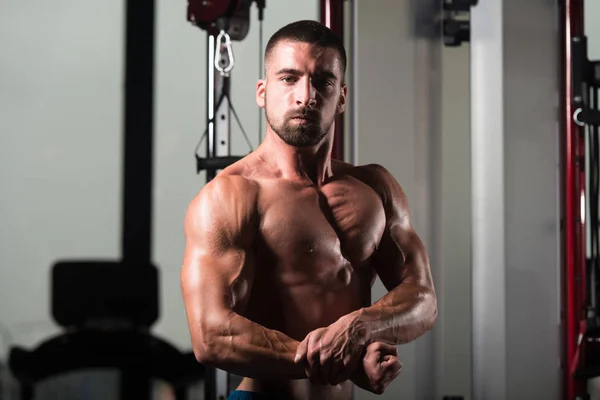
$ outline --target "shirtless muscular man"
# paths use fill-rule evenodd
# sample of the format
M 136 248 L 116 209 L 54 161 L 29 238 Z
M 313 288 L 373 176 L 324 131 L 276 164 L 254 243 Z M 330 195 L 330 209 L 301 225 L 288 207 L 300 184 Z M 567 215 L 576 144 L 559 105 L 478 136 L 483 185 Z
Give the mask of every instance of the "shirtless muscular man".
M 380 394 L 402 369 L 394 345 L 410 342 L 432 328 L 438 312 L 427 252 L 413 228 L 404 192 L 389 172 L 378 164 L 354 166 L 331 158 L 335 117 L 344 111 L 347 93 L 345 81 L 346 55 L 343 44 L 329 28 L 315 21 L 299 21 L 283 27 L 270 38 L 265 51 L 265 77 L 256 84 L 256 101 L 265 111 L 267 126 L 265 139 L 255 151 L 225 169 L 203 187 L 190 204 L 185 219 L 186 245 L 181 274 L 181 283 L 193 349 L 199 362 L 245 377 L 229 399 L 259 399 L 264 398 L 349 400 L 353 384 Z M 371 286 L 378 275 L 389 293 L 371 305 Z

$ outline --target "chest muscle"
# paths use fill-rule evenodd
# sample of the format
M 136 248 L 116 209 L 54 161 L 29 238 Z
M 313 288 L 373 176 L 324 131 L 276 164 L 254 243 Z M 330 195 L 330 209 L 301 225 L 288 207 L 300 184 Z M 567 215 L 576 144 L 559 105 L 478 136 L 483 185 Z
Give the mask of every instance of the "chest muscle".
M 385 224 L 385 217 L 381 203 L 376 193 L 360 182 L 344 181 L 327 184 L 317 191 L 313 188 L 277 190 L 277 198 L 270 201 L 264 216 L 262 235 L 266 246 L 276 259 L 278 264 L 286 269 L 286 275 L 291 281 L 328 276 L 343 284 L 349 283 L 354 268 L 369 258 L 375 250 L 382 236 Z

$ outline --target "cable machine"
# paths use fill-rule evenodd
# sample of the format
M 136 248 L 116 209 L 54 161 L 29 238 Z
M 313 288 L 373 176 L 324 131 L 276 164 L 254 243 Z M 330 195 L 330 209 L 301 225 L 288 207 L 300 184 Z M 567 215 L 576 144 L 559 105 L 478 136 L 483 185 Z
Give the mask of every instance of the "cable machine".
M 589 60 L 583 21 L 584 9 L 582 0 L 565 0 L 562 6 L 564 97 L 565 116 L 563 146 L 564 151 L 563 202 L 564 206 L 563 227 L 565 265 L 564 272 L 565 355 L 566 359 L 564 394 L 568 400 L 586 400 L 590 398 L 587 388 L 587 380 L 600 376 L 600 316 L 598 307 L 600 255 L 600 217 L 598 212 L 600 205 L 600 140 L 599 136 L 600 108 L 598 93 L 600 89 L 600 62 Z
M 188 0 L 187 20 L 207 32 L 207 98 L 206 107 L 207 123 L 206 128 L 195 150 L 196 166 L 197 174 L 205 169 L 207 182 L 213 179 L 219 171 L 244 157 L 231 155 L 231 115 L 233 114 L 251 151 L 252 146 L 235 110 L 231 98 L 231 73 L 235 64 L 232 41 L 241 41 L 248 35 L 249 27 L 250 6 L 255 2 L 258 9 L 259 29 L 259 54 L 262 54 L 262 25 L 264 17 L 265 0 L 231 0 L 215 2 L 210 2 L 195 0 Z M 206 138 L 206 157 L 201 157 L 198 153 L 199 147 Z M 259 63 L 259 75 L 262 75 L 261 63 Z M 261 139 L 261 129 L 259 129 L 259 144 Z M 259 110 L 260 122 L 262 117 Z

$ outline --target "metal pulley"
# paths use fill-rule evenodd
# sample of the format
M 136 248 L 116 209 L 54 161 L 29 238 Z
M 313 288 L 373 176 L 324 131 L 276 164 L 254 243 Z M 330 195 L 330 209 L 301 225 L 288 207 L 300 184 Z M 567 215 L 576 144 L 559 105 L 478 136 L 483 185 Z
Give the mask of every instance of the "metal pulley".
M 223 31 L 228 34 L 231 40 L 239 41 L 244 39 L 248 33 L 249 27 L 250 7 L 253 1 L 245 0 L 188 0 L 187 17 L 188 21 L 205 30 L 212 36 L 216 36 Z
M 232 17 L 241 6 L 242 4 L 242 0 L 188 0 L 188 20 L 200 24 L 204 24 L 211 23 L 223 17 L 228 18 Z

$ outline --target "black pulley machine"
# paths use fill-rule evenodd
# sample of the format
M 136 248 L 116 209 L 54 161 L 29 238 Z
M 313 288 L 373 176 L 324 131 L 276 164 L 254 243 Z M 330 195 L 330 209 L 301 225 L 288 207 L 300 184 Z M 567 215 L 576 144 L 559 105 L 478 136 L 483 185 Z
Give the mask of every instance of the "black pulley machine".
M 262 23 L 264 16 L 265 0 L 232 0 L 216 1 L 188 0 L 188 21 L 207 32 L 207 100 L 206 104 L 207 126 L 195 151 L 197 173 L 205 169 L 207 182 L 212 180 L 219 171 L 244 157 L 231 154 L 231 127 L 230 118 L 233 114 L 251 151 L 252 146 L 236 112 L 230 97 L 231 89 L 231 72 L 234 67 L 235 60 L 231 41 L 242 41 L 248 35 L 250 10 L 252 3 L 256 3 L 258 11 L 259 27 L 259 76 L 262 72 Z M 198 149 L 206 138 L 206 158 L 198 156 Z M 261 126 L 262 116 L 259 108 L 259 144 L 261 139 Z

